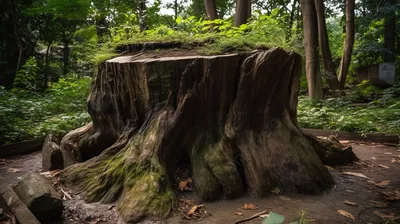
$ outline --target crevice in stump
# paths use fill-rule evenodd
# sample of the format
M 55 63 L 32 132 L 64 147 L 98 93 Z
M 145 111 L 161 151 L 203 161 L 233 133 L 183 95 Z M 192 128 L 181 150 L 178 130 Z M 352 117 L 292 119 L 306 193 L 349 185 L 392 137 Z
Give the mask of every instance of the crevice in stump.
M 296 125 L 297 98 L 301 68 L 300 55 L 276 48 L 252 54 L 235 54 L 212 56 L 194 56 L 163 58 L 135 59 L 126 55 L 109 60 L 100 65 L 99 72 L 88 99 L 88 109 L 92 119 L 91 123 L 66 135 L 60 144 L 66 166 L 71 165 L 61 174 L 61 179 L 89 202 L 116 203 L 120 214 L 128 222 L 136 222 L 148 217 L 165 218 L 178 203 L 173 189 L 175 172 L 182 158 L 189 157 L 196 193 L 205 200 L 214 200 L 220 198 L 234 198 L 244 193 L 247 186 L 253 195 L 266 196 L 273 187 L 295 192 L 319 193 L 333 186 L 333 179 L 314 150 L 316 146 L 310 143 Z

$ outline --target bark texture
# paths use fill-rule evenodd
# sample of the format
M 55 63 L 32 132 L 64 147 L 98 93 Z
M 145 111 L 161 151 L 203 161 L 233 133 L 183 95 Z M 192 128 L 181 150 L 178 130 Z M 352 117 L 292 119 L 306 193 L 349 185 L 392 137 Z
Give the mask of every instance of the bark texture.
M 353 48 L 355 37 L 355 23 L 354 16 L 355 4 L 355 0 L 346 0 L 346 35 L 345 44 L 339 70 L 339 74 L 338 78 L 340 83 L 341 88 L 343 89 L 345 85 L 345 83 L 349 70 Z
M 329 87 L 331 89 L 335 90 L 341 88 L 336 74 L 336 69 L 332 59 L 331 51 L 330 51 L 328 35 L 326 23 L 325 14 L 324 4 L 322 0 L 314 0 L 317 15 L 319 43 L 320 48 L 323 61 L 324 71 L 324 76 Z
M 54 135 L 50 134 L 46 136 L 42 149 L 42 170 L 45 171 L 55 170 L 64 168 L 63 161 L 63 156 L 59 148 L 59 141 Z
M 251 0 L 237 0 L 236 3 L 235 24 L 234 22 L 235 26 L 239 26 L 246 23 L 247 21 L 251 16 Z
M 312 144 L 297 127 L 296 120 L 297 99 L 300 79 L 301 59 L 298 54 L 275 48 L 251 54 L 236 54 L 213 56 L 196 56 L 138 59 L 133 56 L 123 56 L 109 60 L 102 64 L 88 99 L 88 109 L 93 121 L 84 127 L 73 131 L 63 138 L 60 148 L 66 158 L 63 164 L 70 165 L 61 175 L 62 180 L 91 202 L 99 201 L 104 203 L 117 202 L 117 207 L 122 217 L 129 222 L 136 222 L 150 216 L 162 218 L 167 216 L 177 203 L 173 188 L 176 169 L 183 160 L 189 160 L 196 193 L 205 200 L 237 197 L 248 189 L 254 196 L 266 196 L 275 186 L 284 191 L 314 193 L 326 190 L 334 184 L 331 176 L 316 153 Z
M 207 19 L 212 20 L 218 19 L 217 9 L 216 8 L 216 4 L 215 0 L 204 0 L 205 9 L 206 11 Z
M 314 101 L 318 101 L 322 99 L 322 82 L 321 78 L 319 61 L 318 42 L 318 29 L 316 12 L 315 7 L 314 0 L 300 0 L 300 2 L 303 18 L 304 42 L 305 46 L 306 62 L 306 73 L 307 77 L 308 91 L 310 98 Z

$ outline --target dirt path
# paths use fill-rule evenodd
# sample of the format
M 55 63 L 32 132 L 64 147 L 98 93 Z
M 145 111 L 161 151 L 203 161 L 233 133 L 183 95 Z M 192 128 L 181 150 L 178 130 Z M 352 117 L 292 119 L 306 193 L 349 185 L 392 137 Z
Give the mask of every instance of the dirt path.
M 400 201 L 389 202 L 386 207 L 384 202 L 381 206 L 385 208 L 378 208 L 379 205 L 370 201 L 383 202 L 382 192 L 392 192 L 396 189 L 400 190 L 400 152 L 399 148 L 370 144 L 366 145 L 357 143 L 349 143 L 353 148 L 360 161 L 353 165 L 333 167 L 331 171 L 336 183 L 336 187 L 330 191 L 320 195 L 300 195 L 283 192 L 278 196 L 272 195 L 264 199 L 255 199 L 247 196 L 234 200 L 225 200 L 209 203 L 203 203 L 191 193 L 181 195 L 195 204 L 204 204 L 204 209 L 210 216 L 192 220 L 188 220 L 178 213 L 169 219 L 167 223 L 233 223 L 263 210 L 271 211 L 285 216 L 285 223 L 298 219 L 300 211 L 305 211 L 306 217 L 315 223 L 354 223 L 351 219 L 341 216 L 336 210 L 344 210 L 352 214 L 355 218 L 357 223 L 386 223 L 380 216 L 384 214 L 393 217 L 400 216 Z M 116 216 L 115 208 L 111 205 L 89 204 L 84 203 L 75 195 L 73 200 L 66 201 L 64 220 L 59 223 L 123 223 Z M 0 184 L 15 184 L 24 172 L 35 171 L 40 171 L 41 165 L 41 153 L 37 152 L 31 154 L 0 161 Z M 250 203 L 259 207 L 255 210 L 245 210 L 240 207 Z M 378 187 L 374 184 L 389 180 L 390 184 L 384 188 Z M 363 178 L 342 173 L 345 172 L 360 173 L 369 178 Z M 357 203 L 356 207 L 342 203 L 346 200 Z M 246 223 L 261 223 L 261 219 L 255 219 Z M 244 215 L 235 215 L 236 211 Z M 143 223 L 154 223 L 147 221 Z

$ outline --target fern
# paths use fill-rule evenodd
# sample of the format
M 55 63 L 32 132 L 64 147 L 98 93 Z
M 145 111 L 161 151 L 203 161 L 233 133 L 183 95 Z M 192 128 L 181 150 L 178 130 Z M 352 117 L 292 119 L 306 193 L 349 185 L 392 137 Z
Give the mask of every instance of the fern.
M 19 71 L 17 71 L 14 81 L 14 87 L 27 89 L 34 90 L 36 89 L 36 79 L 38 75 L 38 66 L 35 58 L 34 57 L 30 57 L 25 63 Z

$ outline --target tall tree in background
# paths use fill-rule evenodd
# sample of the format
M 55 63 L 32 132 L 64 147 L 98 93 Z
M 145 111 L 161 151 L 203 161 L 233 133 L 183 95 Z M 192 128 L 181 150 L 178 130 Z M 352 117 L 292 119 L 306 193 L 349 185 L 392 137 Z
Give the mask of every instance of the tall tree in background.
M 345 45 L 343 51 L 343 53 L 340 65 L 339 76 L 338 78 L 340 83 L 340 88 L 344 88 L 347 75 L 349 70 L 353 48 L 355 37 L 355 21 L 354 16 L 355 4 L 355 0 L 346 0 L 346 34 Z
M 384 61 L 387 62 L 394 62 L 396 58 L 395 51 L 396 53 L 396 13 L 393 9 L 393 7 L 396 3 L 396 1 L 394 0 L 388 0 L 387 2 L 386 0 L 385 13 L 384 34 L 384 46 L 385 50 L 384 55 Z
M 236 5 L 235 21 L 234 25 L 237 26 L 239 26 L 246 23 L 247 21 L 251 16 L 251 0 L 237 0 Z
M 218 18 L 218 16 L 216 8 L 216 4 L 215 0 L 204 0 L 205 9 L 206 11 L 206 15 L 207 19 L 212 20 L 214 20 Z
M 322 82 L 321 78 L 319 61 L 318 44 L 318 30 L 317 17 L 314 2 L 314 0 L 302 0 L 300 1 L 303 18 L 304 42 L 305 46 L 306 66 L 306 72 L 308 84 L 308 90 L 309 96 L 313 101 L 317 101 L 322 99 Z
M 145 29 L 146 31 L 147 24 L 146 19 L 147 21 L 147 13 L 146 0 L 139 0 L 139 24 L 140 30 L 142 33 Z
M 319 43 L 320 48 L 322 56 L 324 69 L 324 74 L 326 78 L 326 81 L 330 89 L 339 89 L 340 87 L 339 82 L 337 78 L 335 65 L 334 65 L 330 48 L 326 23 L 325 14 L 325 9 L 324 4 L 322 0 L 314 0 L 317 15 Z

